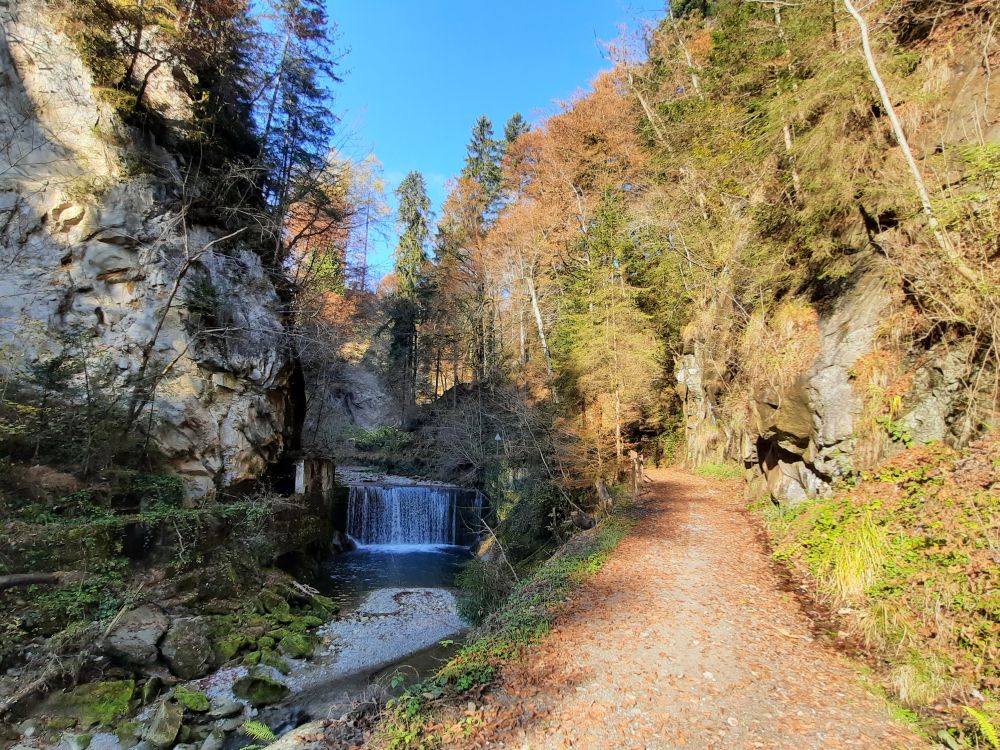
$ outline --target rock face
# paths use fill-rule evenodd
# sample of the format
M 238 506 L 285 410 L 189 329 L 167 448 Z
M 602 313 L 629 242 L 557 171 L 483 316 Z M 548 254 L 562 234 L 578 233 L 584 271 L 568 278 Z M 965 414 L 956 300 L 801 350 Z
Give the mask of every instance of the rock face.
M 875 274 L 862 275 L 854 285 L 819 322 L 820 350 L 811 367 L 790 386 L 780 390 L 754 393 L 755 430 L 742 459 L 762 472 L 771 496 L 779 502 L 793 504 L 818 495 L 827 489 L 833 480 L 850 472 L 856 463 L 852 460 L 856 445 L 855 427 L 862 410 L 862 398 L 851 377 L 852 370 L 859 359 L 875 349 L 877 331 L 891 299 L 883 280 Z
M 157 645 L 166 632 L 169 625 L 168 617 L 160 608 L 153 605 L 145 605 L 125 614 L 105 641 L 104 647 L 109 655 L 130 665 L 138 666 L 151 665 L 156 662 L 159 656 L 159 650 Z
M 350 362 L 341 362 L 334 374 L 326 371 L 308 375 L 306 386 L 310 405 L 303 428 L 303 441 L 305 446 L 322 454 L 327 452 L 343 439 L 346 430 L 362 429 L 369 430 L 384 426 L 399 426 L 401 409 L 396 399 L 377 375 L 362 365 Z
M 865 359 L 891 353 L 878 339 L 895 304 L 888 286 L 878 272 L 858 272 L 842 294 L 832 302 L 818 320 L 818 344 L 815 357 L 798 377 L 784 387 L 759 386 L 750 393 L 750 420 L 736 429 L 721 417 L 720 396 L 726 389 L 723 369 L 708 352 L 725 351 L 713 341 L 689 337 L 675 373 L 687 420 L 687 461 L 692 465 L 724 459 L 742 462 L 748 471 L 748 496 L 768 495 L 779 504 L 793 505 L 826 493 L 834 481 L 863 469 L 901 446 L 892 442 L 883 426 L 864 425 L 866 384 L 858 375 Z M 967 345 L 942 345 L 917 357 L 894 352 L 894 372 L 907 382 L 899 401 L 895 428 L 916 443 L 937 440 L 960 442 L 969 438 L 972 429 L 964 412 L 962 383 L 969 358 Z
M 70 40 L 56 28 L 54 16 L 40 0 L 0 5 L 0 19 L 9 41 L 0 52 L 0 281 L 0 345 L 23 354 L 23 364 L 58 353 L 71 335 L 87 337 L 94 364 L 117 372 L 120 383 L 163 372 L 155 390 L 153 438 L 174 469 L 186 477 L 191 497 L 206 496 L 219 487 L 258 477 L 282 451 L 293 429 L 289 381 L 294 369 L 287 356 L 280 298 L 260 257 L 238 237 L 219 242 L 229 231 L 195 223 L 186 217 L 181 164 L 161 148 L 144 146 L 157 174 L 128 174 L 125 143 L 135 149 L 138 139 L 93 92 L 91 78 Z M 187 97 L 168 77 L 156 79 L 155 92 L 167 111 L 184 112 Z
M 192 617 L 175 619 L 161 644 L 160 649 L 172 673 L 183 679 L 192 679 L 202 676 L 208 672 L 212 666 L 213 650 L 207 627 L 202 619 Z

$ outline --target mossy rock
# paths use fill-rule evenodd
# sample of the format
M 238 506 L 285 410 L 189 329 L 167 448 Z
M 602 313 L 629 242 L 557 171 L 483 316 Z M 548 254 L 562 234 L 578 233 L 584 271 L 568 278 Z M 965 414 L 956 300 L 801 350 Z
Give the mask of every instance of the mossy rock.
M 311 640 L 305 636 L 300 634 L 293 634 L 284 637 L 278 644 L 278 648 L 283 655 L 292 658 L 302 659 L 312 657 L 314 646 Z
M 53 696 L 51 705 L 57 712 L 74 716 L 82 726 L 101 725 L 109 725 L 128 711 L 136 686 L 134 680 L 92 682 L 78 686 L 69 692 Z
M 316 616 L 307 614 L 301 617 L 300 620 L 307 628 L 313 628 L 318 627 L 324 624 L 324 620 Z
M 187 709 L 198 713 L 202 713 L 209 710 L 210 704 L 208 697 L 205 693 L 181 685 L 176 687 L 173 692 L 173 696 L 175 700 Z
M 261 654 L 259 663 L 263 666 L 268 666 L 272 667 L 285 675 L 291 673 L 291 668 L 288 664 L 276 651 L 269 650 L 261 650 Z
M 183 723 L 184 708 L 178 703 L 170 701 L 162 701 L 144 729 L 143 740 L 158 748 L 169 748 L 176 742 Z
M 242 665 L 250 667 L 256 666 L 260 663 L 261 657 L 261 651 L 257 650 L 245 654 L 242 660 Z
M 141 723 L 137 720 L 120 721 L 115 728 L 115 734 L 119 741 L 121 748 L 126 749 L 133 747 L 138 743 L 141 735 L 142 727 Z
M 77 720 L 75 717 L 63 716 L 56 716 L 48 719 L 46 723 L 46 729 L 53 731 L 59 731 L 69 729 L 77 725 Z
M 235 657 L 240 650 L 250 642 L 248 638 L 242 634 L 233 634 L 221 640 L 216 643 L 216 650 L 223 661 L 227 661 Z
M 85 733 L 76 734 L 72 733 L 66 733 L 61 736 L 60 750 L 86 750 L 90 745 L 93 738 L 91 734 Z
M 262 649 L 270 648 L 274 648 L 277 642 L 274 637 L 267 636 L 263 636 L 257 640 L 257 646 Z
M 268 589 L 264 589 L 258 596 L 258 602 L 262 611 L 269 614 L 286 614 L 290 612 L 290 606 L 287 600 L 275 591 Z
M 274 639 L 276 642 L 285 637 L 292 634 L 292 631 L 286 628 L 277 628 L 269 631 L 266 635 Z
M 324 621 L 328 620 L 331 616 L 339 612 L 339 606 L 331 598 L 318 594 L 312 596 L 312 604 L 311 608 L 315 615 L 319 617 Z
M 257 666 L 247 675 L 237 680 L 233 686 L 233 692 L 237 697 L 248 701 L 255 707 L 277 703 L 286 697 L 290 691 L 286 685 L 273 678 L 267 670 Z

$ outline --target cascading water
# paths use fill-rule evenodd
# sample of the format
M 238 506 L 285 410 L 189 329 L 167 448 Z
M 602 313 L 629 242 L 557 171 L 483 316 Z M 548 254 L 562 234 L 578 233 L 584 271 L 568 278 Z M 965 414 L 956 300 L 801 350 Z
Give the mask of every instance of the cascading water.
M 364 485 L 350 487 L 348 496 L 347 529 L 349 535 L 362 546 L 413 545 L 446 545 L 467 544 L 469 512 L 478 520 L 479 510 L 479 493 L 474 494 L 471 503 L 462 504 L 462 499 L 471 493 L 455 488 L 424 486 L 387 486 Z

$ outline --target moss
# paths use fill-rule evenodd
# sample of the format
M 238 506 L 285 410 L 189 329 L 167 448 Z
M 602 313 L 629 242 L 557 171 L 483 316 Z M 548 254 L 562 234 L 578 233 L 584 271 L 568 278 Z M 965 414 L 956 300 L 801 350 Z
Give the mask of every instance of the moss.
M 61 712 L 75 715 L 82 726 L 101 725 L 109 725 L 125 714 L 135 693 L 135 681 L 131 680 L 98 682 L 81 685 L 69 692 L 58 695 L 53 699 L 53 706 Z
M 260 663 L 262 651 L 252 651 L 244 655 L 242 661 L 242 665 L 250 667 L 256 666 Z
M 331 598 L 321 595 L 313 595 L 311 606 L 313 613 L 324 621 L 328 620 L 331 616 L 339 612 L 339 607 Z
M 271 614 L 288 614 L 290 611 L 290 606 L 286 599 L 276 592 L 269 589 L 264 589 L 258 596 L 258 602 L 260 610 L 264 613 Z
M 227 661 L 235 657 L 240 650 L 251 642 L 249 638 L 242 634 L 234 634 L 216 642 L 216 649 L 219 655 L 223 660 Z
M 278 643 L 278 647 L 282 654 L 291 658 L 307 658 L 313 655 L 313 644 L 310 639 L 303 635 L 294 634 L 285 637 Z
M 175 700 L 187 709 L 198 713 L 202 713 L 208 711 L 210 704 L 207 695 L 203 692 L 180 685 L 175 688 L 173 692 L 173 696 Z
M 286 675 L 290 673 L 291 669 L 287 662 L 276 652 L 268 649 L 260 651 L 260 657 L 259 661 L 260 665 L 273 667 L 283 674 Z
M 268 636 L 263 636 L 257 640 L 257 646 L 261 649 L 265 649 L 274 648 L 276 644 L 275 638 Z

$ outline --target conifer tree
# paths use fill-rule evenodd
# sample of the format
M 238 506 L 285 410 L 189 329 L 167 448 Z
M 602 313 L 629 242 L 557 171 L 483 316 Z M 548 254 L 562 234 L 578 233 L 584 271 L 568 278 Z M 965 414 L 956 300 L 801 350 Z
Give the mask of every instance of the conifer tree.
M 421 314 L 421 296 L 423 291 L 425 270 L 428 260 L 426 250 L 431 224 L 430 201 L 423 176 L 419 172 L 411 171 L 404 179 L 397 190 L 400 238 L 395 255 L 396 294 L 392 304 L 392 332 L 390 346 L 390 367 L 394 370 L 404 406 L 412 405 L 415 401 L 418 364 L 417 349 L 417 327 Z

